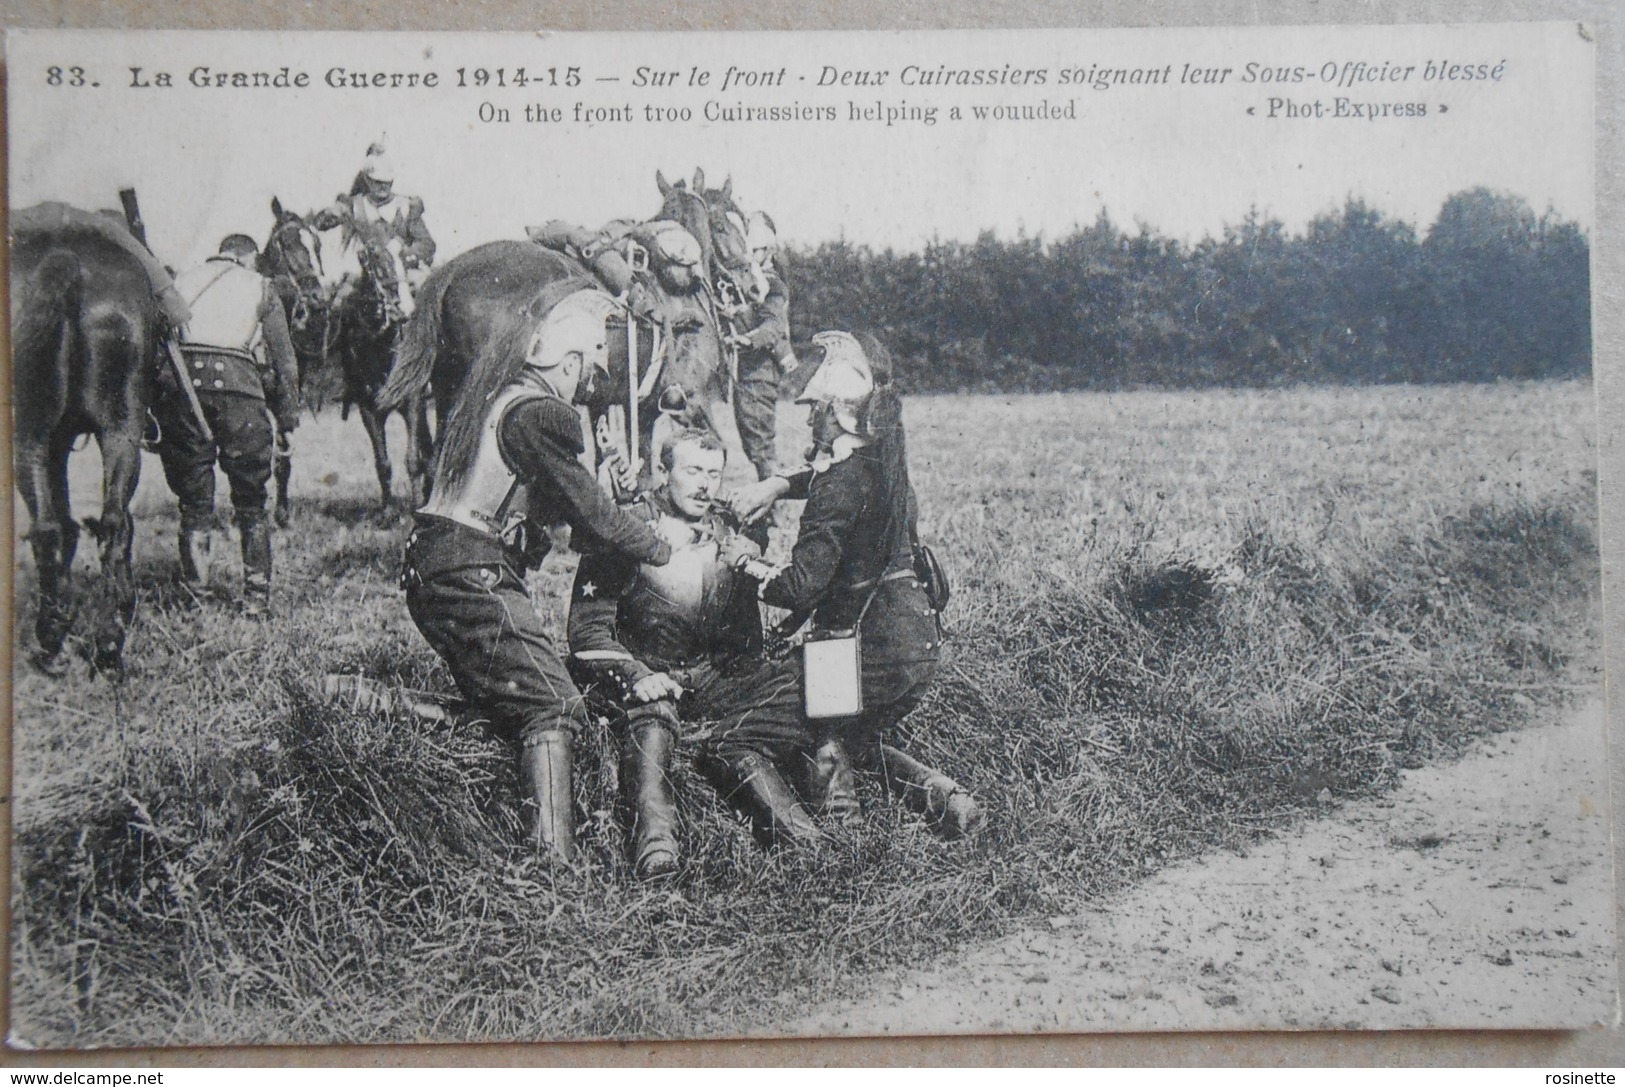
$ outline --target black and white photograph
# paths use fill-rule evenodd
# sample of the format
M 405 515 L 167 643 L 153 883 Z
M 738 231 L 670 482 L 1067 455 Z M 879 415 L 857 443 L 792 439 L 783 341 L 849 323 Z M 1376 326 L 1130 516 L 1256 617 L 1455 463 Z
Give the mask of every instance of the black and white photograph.
M 370 33 L 12 30 L 5 35 L 14 502 L 9 1045 L 20 1049 L 1276 1030 L 1579 1030 L 1618 1018 L 1592 335 L 1596 43 L 1583 25 L 1522 23 L 943 31 Z

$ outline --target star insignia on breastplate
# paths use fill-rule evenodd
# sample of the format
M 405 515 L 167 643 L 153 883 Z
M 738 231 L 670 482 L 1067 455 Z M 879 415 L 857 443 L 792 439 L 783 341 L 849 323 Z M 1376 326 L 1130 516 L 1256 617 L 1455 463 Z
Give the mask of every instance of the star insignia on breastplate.
M 589 581 L 583 584 L 580 589 L 580 595 L 584 598 L 595 598 L 597 593 L 597 588 L 595 584 Z

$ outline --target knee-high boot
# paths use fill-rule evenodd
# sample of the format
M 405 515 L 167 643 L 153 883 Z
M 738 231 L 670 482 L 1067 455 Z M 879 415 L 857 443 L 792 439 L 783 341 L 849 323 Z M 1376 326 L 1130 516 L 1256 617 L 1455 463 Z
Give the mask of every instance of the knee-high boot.
M 573 860 L 575 834 L 571 768 L 571 735 L 566 730 L 545 731 L 527 739 L 521 755 L 521 772 L 527 841 L 540 853 L 568 864 Z
M 840 825 L 852 825 L 862 818 L 861 804 L 857 795 L 854 771 L 845 744 L 839 737 L 832 736 L 825 739 L 810 756 L 807 777 L 807 796 L 820 814 L 830 818 Z
M 180 569 L 182 580 L 189 585 L 200 588 L 208 581 L 212 564 L 212 534 L 206 529 L 182 529 L 179 536 Z
M 647 881 L 668 877 L 678 872 L 680 851 L 676 802 L 668 771 L 676 751 L 676 738 L 670 730 L 660 725 L 639 724 L 632 727 L 622 754 L 621 773 L 622 787 L 632 816 L 631 857 L 636 877 Z
M 771 760 L 755 751 L 732 756 L 719 766 L 720 787 L 725 800 L 743 810 L 751 818 L 756 838 L 767 845 L 786 843 L 802 846 L 815 846 L 826 838 Z
M 270 529 L 264 517 L 239 520 L 243 569 L 243 593 L 242 606 L 244 614 L 256 618 L 269 616 L 272 569 L 272 549 Z
M 944 837 L 957 838 L 974 833 L 985 823 L 985 814 L 972 795 L 947 775 L 890 746 L 881 744 L 876 755 L 882 765 L 888 785 L 912 809 L 924 815 L 931 826 Z

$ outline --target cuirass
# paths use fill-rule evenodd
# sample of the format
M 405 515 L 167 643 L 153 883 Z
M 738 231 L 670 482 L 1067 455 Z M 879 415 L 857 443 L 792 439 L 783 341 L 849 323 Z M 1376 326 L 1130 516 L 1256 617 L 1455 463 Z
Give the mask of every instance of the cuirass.
M 523 486 L 501 455 L 498 438 L 500 426 L 507 411 L 522 400 L 545 398 L 546 393 L 514 384 L 498 394 L 488 409 L 472 466 L 462 479 L 452 484 L 437 475 L 430 500 L 419 512 L 452 520 L 505 539 L 526 517 L 528 506 Z
M 698 622 L 708 589 L 714 595 L 719 578 L 718 541 L 703 525 L 694 525 L 675 517 L 663 514 L 654 527 L 658 534 L 672 546 L 671 560 L 663 566 L 641 566 L 635 591 L 655 595 L 686 621 Z

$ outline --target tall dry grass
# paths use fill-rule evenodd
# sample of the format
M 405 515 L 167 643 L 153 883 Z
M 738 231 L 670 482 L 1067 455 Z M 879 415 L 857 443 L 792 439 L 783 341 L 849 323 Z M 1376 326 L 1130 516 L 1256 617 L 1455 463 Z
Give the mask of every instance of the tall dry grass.
M 817 856 L 765 853 L 685 768 L 680 783 L 690 864 L 675 886 L 650 890 L 628 879 L 615 807 L 613 743 L 600 729 L 583 744 L 578 795 L 587 863 L 579 873 L 543 869 L 516 846 L 513 752 L 479 727 L 360 716 L 320 704 L 313 687 L 321 673 L 346 669 L 414 687 L 447 687 L 444 672 L 412 628 L 393 583 L 403 526 L 374 514 L 361 432 L 325 418 L 305 430 L 296 526 L 278 537 L 278 621 L 256 626 L 217 602 L 194 603 L 174 583 L 173 514 L 152 471 L 139 497 L 142 610 L 123 682 L 16 673 L 13 1010 L 17 1038 L 52 1045 L 652 1036 L 760 1031 L 873 972 L 903 968 L 1025 921 L 1101 899 L 1175 857 L 1245 843 L 1300 815 L 1390 786 L 1402 768 L 1456 750 L 1483 731 L 1516 726 L 1594 680 L 1596 558 L 1590 387 L 1563 384 L 1454 388 L 920 399 L 908 405 L 914 473 L 928 532 L 956 577 L 948 659 L 933 697 L 907 721 L 901 744 L 969 784 L 991 810 L 990 829 L 973 843 L 943 844 L 868 784 L 869 822 Z M 534 585 L 539 602 L 559 613 L 571 570 L 558 556 Z M 775 529 L 777 548 L 793 537 L 793 515 Z M 15 628 L 23 638 L 32 623 L 25 595 Z

